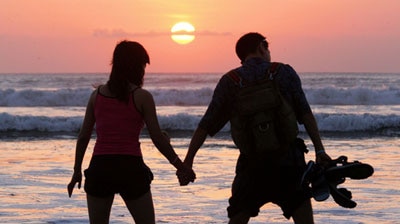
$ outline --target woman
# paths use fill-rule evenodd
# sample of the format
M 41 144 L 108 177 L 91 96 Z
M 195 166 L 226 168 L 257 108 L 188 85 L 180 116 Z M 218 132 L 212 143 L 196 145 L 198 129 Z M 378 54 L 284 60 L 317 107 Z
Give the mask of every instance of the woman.
M 68 191 L 70 198 L 74 187 L 77 182 L 80 189 L 82 176 L 81 168 L 83 159 L 95 124 L 97 137 L 89 167 L 85 171 L 85 183 L 84 188 L 86 193 L 90 223 L 108 223 L 113 200 L 116 193 L 120 194 L 136 223 L 155 223 L 155 216 L 150 186 L 152 175 L 150 170 L 143 161 L 139 139 L 140 132 L 145 124 L 155 146 L 179 172 L 180 179 L 185 178 L 193 182 L 196 176 L 192 169 L 185 166 L 175 152 L 168 139 L 161 131 L 157 118 L 154 100 L 151 94 L 142 88 L 146 65 L 149 61 L 149 57 L 143 46 L 136 42 L 128 41 L 122 41 L 115 47 L 112 63 L 112 70 L 107 84 L 98 87 L 91 95 L 87 106 L 84 120 L 77 141 L 73 176 L 68 186 Z

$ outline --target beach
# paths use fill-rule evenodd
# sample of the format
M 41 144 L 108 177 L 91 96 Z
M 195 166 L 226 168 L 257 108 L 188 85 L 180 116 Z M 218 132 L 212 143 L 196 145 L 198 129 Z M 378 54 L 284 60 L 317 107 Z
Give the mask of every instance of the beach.
M 73 196 L 68 198 L 66 187 L 72 173 L 72 168 L 75 143 L 74 139 L 34 139 L 36 140 L 1 141 L 2 148 L 0 172 L 1 179 L 0 196 L 1 200 L 0 211 L 1 223 L 88 223 L 85 194 L 83 189 L 75 189 Z M 157 223 L 227 223 L 226 213 L 227 201 L 230 195 L 230 186 L 233 179 L 234 168 L 237 152 L 230 141 L 223 139 L 209 139 L 199 152 L 195 162 L 194 168 L 197 173 L 197 180 L 188 186 L 179 186 L 173 167 L 161 156 L 148 139 L 142 141 L 145 161 L 151 168 L 155 176 L 152 186 Z M 397 170 L 400 165 L 399 141 L 395 139 L 363 138 L 348 139 L 329 138 L 324 141 L 331 156 L 348 155 L 350 160 L 356 159 L 374 166 L 375 172 L 373 176 L 365 180 L 347 180 L 342 186 L 352 191 L 354 200 L 358 205 L 353 209 L 342 208 L 330 198 L 323 202 L 313 202 L 316 223 L 396 223 L 400 218 L 400 175 Z M 252 219 L 250 223 L 292 223 L 284 218 L 279 208 L 274 205 L 267 205 L 262 208 L 259 217 Z M 121 198 L 116 195 L 111 215 L 111 223 L 133 223 L 132 219 Z M 180 156 L 185 154 L 189 138 L 172 138 L 172 142 Z M 84 168 L 88 164 L 90 156 L 90 149 L 84 161 Z M 310 152 L 306 157 L 313 161 L 314 153 Z

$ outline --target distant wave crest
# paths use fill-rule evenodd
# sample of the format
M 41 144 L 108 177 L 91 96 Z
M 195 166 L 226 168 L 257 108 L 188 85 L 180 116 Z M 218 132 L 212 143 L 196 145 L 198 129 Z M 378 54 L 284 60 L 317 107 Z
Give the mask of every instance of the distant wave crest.
M 387 129 L 400 131 L 400 116 L 396 115 L 382 115 L 364 114 L 360 115 L 350 114 L 330 114 L 318 113 L 315 115 L 321 131 L 334 132 L 371 132 L 385 130 Z M 55 117 L 47 116 L 29 116 L 11 115 L 7 113 L 0 113 L 0 119 L 3 123 L 0 127 L 0 132 L 17 131 L 28 131 L 51 132 L 78 132 L 83 118 L 80 116 L 65 117 L 59 116 Z M 180 113 L 172 115 L 163 115 L 159 117 L 160 126 L 164 129 L 174 131 L 188 131 L 192 132 L 197 126 L 201 118 L 200 116 L 186 113 Z M 229 132 L 229 123 L 221 130 L 224 132 Z
M 321 105 L 400 105 L 400 89 L 393 88 L 379 89 L 357 88 L 344 89 L 329 87 L 330 88 L 317 89 L 319 88 L 304 89 L 310 104 Z M 43 90 L 22 90 L 10 89 L 0 90 L 0 106 L 9 107 L 23 106 L 28 107 L 36 107 L 45 106 L 49 107 L 64 106 L 85 106 L 90 94 L 94 90 L 90 88 L 84 88 L 74 89 Z M 153 95 L 157 105 L 162 106 L 207 106 L 211 99 L 214 90 L 210 88 L 201 88 L 199 89 L 151 89 L 149 90 Z

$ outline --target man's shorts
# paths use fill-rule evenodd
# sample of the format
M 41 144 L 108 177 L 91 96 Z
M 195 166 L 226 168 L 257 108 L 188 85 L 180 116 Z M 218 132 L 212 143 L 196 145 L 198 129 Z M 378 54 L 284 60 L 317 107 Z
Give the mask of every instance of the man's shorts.
M 131 200 L 136 199 L 148 192 L 150 189 L 150 184 L 153 178 L 151 171 L 145 164 L 142 157 L 126 155 L 97 155 L 92 157 L 89 167 L 84 171 L 85 179 L 84 189 L 87 194 L 97 197 L 108 197 L 113 195 L 119 193 L 124 200 Z
M 304 151 L 298 149 L 294 149 L 290 153 L 280 164 L 274 164 L 262 162 L 256 164 L 252 161 L 251 163 L 245 155 L 240 155 L 237 164 L 236 171 L 236 175 L 232 185 L 232 195 L 229 200 L 228 215 L 229 219 L 241 212 L 246 212 L 252 217 L 257 216 L 262 206 L 267 203 L 271 202 L 281 207 L 285 217 L 289 219 L 295 210 L 306 200 L 310 198 L 309 192 L 302 189 L 300 185 L 302 175 L 306 166 L 304 156 Z

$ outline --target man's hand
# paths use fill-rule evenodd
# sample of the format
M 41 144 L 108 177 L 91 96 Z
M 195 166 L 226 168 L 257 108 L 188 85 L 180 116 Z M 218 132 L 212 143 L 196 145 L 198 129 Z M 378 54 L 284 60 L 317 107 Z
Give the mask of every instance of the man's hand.
M 325 167 L 325 168 L 330 166 L 332 160 L 330 156 L 324 151 L 322 152 L 316 153 L 316 162 L 322 166 Z

